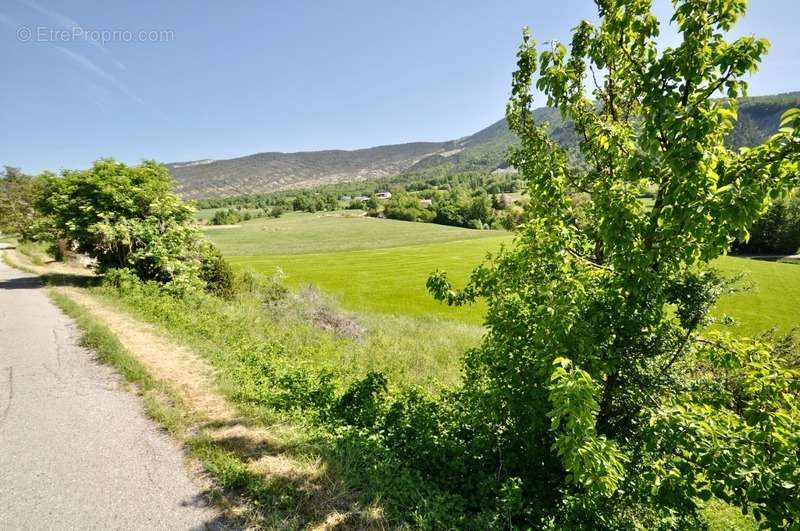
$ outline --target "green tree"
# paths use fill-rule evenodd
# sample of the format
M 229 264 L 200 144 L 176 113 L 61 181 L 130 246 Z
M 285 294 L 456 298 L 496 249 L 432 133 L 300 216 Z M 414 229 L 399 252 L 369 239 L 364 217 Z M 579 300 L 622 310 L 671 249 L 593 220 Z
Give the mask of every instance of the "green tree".
M 782 197 L 798 180 L 800 110 L 785 113 L 779 133 L 757 148 L 733 152 L 723 144 L 737 117 L 737 98 L 746 92 L 745 76 L 755 70 L 769 43 L 749 36 L 728 43 L 724 36 L 745 11 L 745 0 L 676 0 L 673 20 L 681 36 L 680 44 L 662 49 L 656 44 L 660 26 L 648 0 L 598 0 L 600 23 L 579 22 L 569 47 L 554 41 L 540 54 L 526 29 L 507 109 L 507 121 L 522 143 L 511 152 L 510 161 L 525 177 L 530 201 L 514 245 L 474 271 L 465 290 L 454 292 L 443 272 L 432 275 L 427 285 L 437 298 L 456 304 L 486 298 L 488 335 L 466 356 L 464 402 L 472 413 L 473 448 L 482 448 L 482 462 L 526 501 L 509 509 L 509 518 L 572 528 L 688 527 L 697 525 L 698 502 L 713 496 L 750 511 L 774 528 L 797 526 L 800 513 L 800 423 L 798 371 L 786 363 L 780 350 L 770 343 L 706 332 L 710 309 L 725 284 L 708 266 L 763 215 L 770 198 Z M 547 127 L 532 119 L 533 83 L 574 127 L 581 152 L 579 162 L 548 136 Z M 645 209 L 638 198 L 647 189 L 656 189 L 653 209 Z M 570 197 L 576 190 L 586 194 L 579 211 Z M 728 99 L 714 99 L 721 90 Z
M 380 202 L 375 194 L 371 194 L 365 204 L 366 208 L 370 210 L 376 210 L 381 207 L 380 206 Z
M 230 209 L 220 210 L 216 211 L 210 222 L 211 225 L 233 225 L 238 223 L 242 220 L 242 216 L 237 210 L 228 208 Z
M 82 171 L 64 171 L 60 177 L 51 176 L 46 182 L 38 207 L 48 221 L 52 239 L 64 239 L 78 251 L 96 259 L 101 272 L 111 268 L 133 270 L 141 280 L 151 280 L 181 288 L 198 285 L 203 244 L 199 232 L 192 222 L 193 209 L 179 198 L 172 190 L 172 180 L 166 168 L 150 160 L 138 166 L 128 166 L 112 160 L 102 160 L 95 163 L 91 169 Z
M 6 166 L 0 177 L 0 232 L 19 234 L 23 237 L 31 237 L 37 220 L 36 203 L 39 191 L 36 180 L 32 177 L 24 174 L 17 168 Z
M 396 191 L 391 198 L 385 202 L 383 213 L 387 218 L 409 221 L 414 221 L 429 222 L 433 220 L 434 214 L 429 210 L 420 205 L 420 198 L 416 195 L 410 194 L 403 191 Z
M 794 255 L 800 248 L 800 194 L 796 193 L 786 199 L 782 198 L 772 202 L 768 210 L 750 230 L 746 240 L 737 240 L 734 245 L 734 249 L 737 253 Z

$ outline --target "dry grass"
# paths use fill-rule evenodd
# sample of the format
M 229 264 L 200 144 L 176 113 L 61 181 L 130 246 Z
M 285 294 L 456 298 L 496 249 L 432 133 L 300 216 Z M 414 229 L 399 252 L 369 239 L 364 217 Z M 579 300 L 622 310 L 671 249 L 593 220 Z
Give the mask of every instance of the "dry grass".
M 73 263 L 58 262 L 49 257 L 37 253 L 33 256 L 26 255 L 13 248 L 2 251 L 3 260 L 12 267 L 41 276 L 58 276 L 81 277 L 89 278 L 96 275 L 92 270 L 80 265 Z
M 327 520 L 330 514 L 342 515 L 348 521 L 357 496 L 329 474 L 321 460 L 292 453 L 293 441 L 298 438 L 291 428 L 285 426 L 267 427 L 256 424 L 226 401 L 216 384 L 213 368 L 190 350 L 165 338 L 153 327 L 108 306 L 79 288 L 56 288 L 104 324 L 155 379 L 168 383 L 198 421 L 191 429 L 198 435 L 229 452 L 245 463 L 249 472 L 257 476 L 270 491 L 294 493 L 296 523 L 304 525 L 314 521 Z

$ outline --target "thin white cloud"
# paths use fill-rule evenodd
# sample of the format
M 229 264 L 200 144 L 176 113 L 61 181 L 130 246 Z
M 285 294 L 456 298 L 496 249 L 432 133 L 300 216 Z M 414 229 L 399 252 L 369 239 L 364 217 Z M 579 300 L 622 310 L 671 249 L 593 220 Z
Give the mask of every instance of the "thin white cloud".
M 55 48 L 72 62 L 86 71 L 95 75 L 114 87 L 127 96 L 143 105 L 143 100 L 129 89 L 130 88 L 114 76 L 85 56 L 74 51 L 65 48 L 56 44 Z
M 22 0 L 22 2 L 30 8 L 48 17 L 57 24 L 63 28 L 82 27 L 75 20 L 67 16 L 42 6 L 33 0 Z
M 63 29 L 72 30 L 78 29 L 85 33 L 85 29 L 75 20 L 68 16 L 43 6 L 33 0 L 21 0 L 23 4 L 51 19 L 57 25 Z M 115 58 L 107 48 L 100 42 L 96 40 L 88 40 L 89 43 L 107 55 L 109 60 L 118 68 L 122 70 L 126 69 L 125 65 Z

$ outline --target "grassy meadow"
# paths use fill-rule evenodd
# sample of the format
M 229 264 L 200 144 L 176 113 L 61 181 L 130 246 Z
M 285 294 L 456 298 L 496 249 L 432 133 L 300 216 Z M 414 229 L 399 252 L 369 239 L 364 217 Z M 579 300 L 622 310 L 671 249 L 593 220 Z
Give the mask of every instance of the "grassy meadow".
M 366 217 L 363 211 L 346 211 L 315 213 L 294 213 L 286 214 L 277 219 L 265 218 L 244 222 L 239 227 L 227 228 L 205 227 L 207 236 L 228 256 L 247 257 L 286 255 L 297 255 L 403 247 L 463 240 L 477 240 L 502 236 L 508 233 L 496 231 L 482 231 L 432 224 L 413 223 L 402 221 Z
M 271 275 L 278 267 L 285 272 L 288 285 L 296 286 L 311 283 L 335 297 L 344 308 L 354 311 L 420 317 L 436 317 L 476 325 L 482 322 L 484 306 L 479 304 L 463 308 L 451 308 L 434 301 L 425 289 L 425 282 L 431 272 L 438 269 L 447 271 L 456 284 L 464 282 L 470 272 L 486 255 L 511 242 L 511 234 L 498 231 L 480 231 L 438 225 L 369 218 L 350 213 L 300 214 L 295 213 L 276 219 L 259 219 L 231 228 L 206 228 L 206 234 L 237 267 Z M 775 326 L 784 333 L 792 330 L 800 319 L 800 265 L 756 260 L 738 257 L 722 257 L 714 263 L 726 275 L 743 275 L 741 285 L 748 290 L 722 297 L 717 309 L 717 315 L 728 314 L 736 320 L 736 330 L 744 334 L 755 334 Z
M 422 317 L 436 317 L 455 320 L 470 324 L 481 324 L 484 305 L 455 308 L 438 303 L 427 292 L 425 285 L 428 275 L 438 268 L 448 271 L 455 282 L 464 282 L 472 269 L 481 262 L 488 252 L 498 250 L 501 244 L 512 239 L 508 233 L 496 231 L 480 231 L 439 225 L 377 219 L 346 214 L 292 214 L 278 219 L 261 219 L 247 222 L 236 228 L 207 229 L 206 234 L 224 253 L 236 268 L 252 270 L 269 275 L 279 268 L 285 272 L 287 284 L 295 286 L 312 283 L 336 298 L 348 310 Z
M 788 333 L 800 324 L 800 264 L 775 262 L 737 257 L 723 257 L 715 262 L 716 267 L 725 274 L 730 276 L 743 275 L 739 284 L 745 291 L 724 296 L 717 305 L 717 314 L 728 314 L 737 321 L 735 329 L 743 334 L 753 335 L 774 327 L 783 332 Z

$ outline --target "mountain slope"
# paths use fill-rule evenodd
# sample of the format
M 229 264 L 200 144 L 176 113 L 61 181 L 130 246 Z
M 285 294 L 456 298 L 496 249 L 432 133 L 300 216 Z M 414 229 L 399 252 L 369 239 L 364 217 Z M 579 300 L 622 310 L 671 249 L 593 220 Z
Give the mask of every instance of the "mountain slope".
M 438 153 L 445 153 L 452 148 L 453 142 L 429 143 L 420 142 L 376 147 L 351 151 L 337 150 L 291 153 L 267 152 L 228 160 L 175 163 L 166 165 L 176 182 L 179 193 L 186 198 L 199 198 L 216 197 L 308 187 L 322 184 L 360 180 L 397 175 L 420 160 Z
M 444 173 L 472 170 L 490 171 L 505 167 L 505 152 L 517 140 L 503 119 L 472 135 L 455 140 L 443 142 L 422 142 L 381 146 L 350 151 L 336 150 L 290 153 L 267 152 L 226 160 L 201 160 L 167 165 L 175 180 L 178 192 L 186 198 L 197 199 L 277 191 L 295 188 L 306 188 L 324 184 L 359 181 L 403 174 L 411 176 L 428 173 Z M 800 91 L 787 94 L 749 98 L 740 101 L 739 120 L 729 139 L 729 144 L 734 147 L 758 145 L 776 131 L 780 115 L 789 107 L 800 106 Z M 535 120 L 549 123 L 551 136 L 563 146 L 573 145 L 578 141 L 571 126 L 563 122 L 555 109 L 543 107 L 534 111 Z

